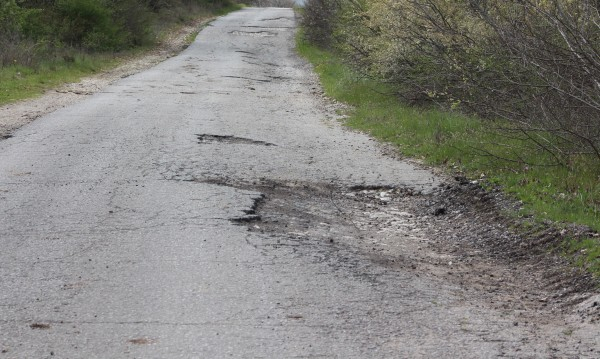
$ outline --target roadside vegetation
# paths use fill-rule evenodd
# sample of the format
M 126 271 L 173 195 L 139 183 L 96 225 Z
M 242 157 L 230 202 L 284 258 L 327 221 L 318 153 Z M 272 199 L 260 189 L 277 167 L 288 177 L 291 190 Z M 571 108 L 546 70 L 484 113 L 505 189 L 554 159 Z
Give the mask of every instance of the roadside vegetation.
M 169 31 L 199 18 L 207 18 L 240 8 L 239 4 L 229 0 L 7 0 L 1 0 L 0 5 L 0 105 L 33 96 L 62 83 L 75 81 L 81 77 L 114 65 L 128 56 L 155 46 Z
M 347 114 L 347 124 L 396 145 L 404 155 L 421 158 L 425 163 L 442 166 L 454 173 L 479 181 L 485 186 L 497 186 L 523 203 L 518 215 L 542 229 L 550 219 L 558 226 L 581 225 L 600 231 L 600 81 L 600 9 L 596 1 L 530 0 L 517 2 L 468 0 L 462 1 L 426 0 L 309 0 L 302 11 L 303 32 L 298 37 L 298 50 L 313 63 L 320 76 L 327 95 L 352 106 Z M 586 238 L 567 238 L 559 247 L 582 266 L 600 275 L 600 239 L 591 236 Z

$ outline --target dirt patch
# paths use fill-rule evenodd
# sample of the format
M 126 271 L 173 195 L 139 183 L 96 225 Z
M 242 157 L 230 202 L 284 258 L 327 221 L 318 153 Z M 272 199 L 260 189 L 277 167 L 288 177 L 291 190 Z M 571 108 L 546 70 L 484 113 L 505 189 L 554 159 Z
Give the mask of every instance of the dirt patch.
M 88 96 L 100 91 L 114 82 L 147 69 L 179 53 L 187 47 L 187 38 L 192 34 L 197 32 L 213 19 L 198 19 L 192 23 L 182 27 L 171 33 L 155 48 L 145 54 L 125 59 L 121 65 L 113 69 L 83 79 L 79 82 L 67 84 L 47 92 L 38 98 L 26 100 L 0 107 L 0 140 L 10 138 L 12 133 L 19 128 L 33 121 L 42 116 L 80 101 Z
M 519 204 L 508 200 L 498 191 L 487 192 L 477 184 L 462 180 L 449 181 L 428 195 L 398 186 L 356 186 L 345 188 L 329 183 L 278 182 L 264 179 L 251 183 L 239 183 L 226 179 L 197 180 L 259 193 L 250 209 L 241 216 L 231 219 L 234 223 L 247 226 L 249 231 L 288 238 L 286 243 L 274 243 L 273 246 L 306 246 L 315 241 L 352 249 L 352 253 L 368 258 L 376 266 L 440 278 L 460 287 L 470 294 L 464 300 L 495 309 L 518 313 L 522 321 L 566 321 L 580 321 L 595 323 L 600 322 L 600 305 L 597 298 L 598 281 L 586 273 L 569 265 L 565 259 L 551 253 L 550 249 L 564 238 L 565 233 L 552 228 L 534 234 L 524 235 L 515 230 L 519 220 L 503 214 Z

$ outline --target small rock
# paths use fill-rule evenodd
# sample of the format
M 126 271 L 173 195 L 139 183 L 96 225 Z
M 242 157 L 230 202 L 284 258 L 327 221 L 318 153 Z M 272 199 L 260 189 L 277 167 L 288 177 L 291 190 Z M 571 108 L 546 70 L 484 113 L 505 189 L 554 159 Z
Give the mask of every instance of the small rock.
M 442 207 L 439 207 L 435 209 L 433 213 L 434 216 L 438 216 L 446 214 L 447 212 L 446 208 Z

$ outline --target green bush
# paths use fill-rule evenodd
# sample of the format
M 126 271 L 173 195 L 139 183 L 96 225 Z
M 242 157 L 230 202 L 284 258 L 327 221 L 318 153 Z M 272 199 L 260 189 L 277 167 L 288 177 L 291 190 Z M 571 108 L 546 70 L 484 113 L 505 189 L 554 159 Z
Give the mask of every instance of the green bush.
M 143 1 L 135 0 L 112 0 L 111 7 L 113 10 L 113 21 L 119 25 L 120 34 L 123 38 L 124 45 L 128 47 L 133 47 L 147 44 L 152 41 L 151 26 L 150 26 L 153 19 L 151 9 L 145 5 Z
M 20 25 L 19 21 L 22 13 L 22 9 L 17 5 L 15 0 L 4 0 L 0 5 L 0 36 L 7 37 L 19 32 L 21 23 Z
M 600 81 L 600 13 L 596 2 L 589 0 L 574 1 L 566 0 L 547 1 L 527 0 L 517 2 L 468 0 L 455 1 L 439 0 L 308 0 L 303 22 L 308 39 L 321 46 L 331 44 L 337 49 L 365 75 L 372 76 L 392 85 L 399 99 L 411 104 L 436 106 L 476 114 L 483 118 L 502 121 L 506 128 L 505 134 L 511 143 L 520 142 L 520 146 L 514 150 L 510 160 L 520 161 L 519 151 L 544 151 L 552 155 L 555 165 L 568 166 L 580 156 L 591 156 L 600 162 Z
M 307 40 L 322 47 L 328 47 L 332 44 L 334 29 L 338 24 L 339 10 L 343 8 L 340 2 L 332 0 L 309 0 L 305 2 L 305 7 L 302 19 L 302 24 L 304 31 L 304 35 Z
M 55 6 L 55 11 L 57 18 L 60 37 L 63 42 L 70 46 L 77 47 L 82 47 L 91 50 L 118 50 L 124 46 L 124 42 L 123 35 L 120 31 L 120 27 L 113 20 L 113 10 L 109 8 L 106 1 L 96 0 L 58 0 Z
M 232 4 L 229 0 L 0 0 L 0 67 L 19 65 L 35 68 L 45 61 L 51 61 L 74 58 L 80 52 L 88 53 L 101 52 L 111 53 L 151 44 L 158 38 L 162 31 L 171 27 L 175 24 L 187 21 L 202 14 L 216 14 L 220 10 Z
M 28 64 L 32 63 L 34 53 L 39 47 L 34 42 L 26 40 L 25 32 L 27 28 L 29 18 L 36 14 L 35 10 L 21 8 L 15 0 L 4 0 L 0 5 L 0 67 L 10 65 L 17 63 Z

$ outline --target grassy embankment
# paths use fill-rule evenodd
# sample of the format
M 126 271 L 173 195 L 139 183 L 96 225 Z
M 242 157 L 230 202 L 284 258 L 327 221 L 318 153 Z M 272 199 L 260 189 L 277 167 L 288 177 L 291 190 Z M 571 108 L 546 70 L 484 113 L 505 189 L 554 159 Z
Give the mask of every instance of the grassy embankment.
M 66 83 L 77 82 L 83 77 L 118 66 L 122 62 L 136 56 L 140 56 L 158 46 L 168 33 L 179 29 L 187 24 L 210 19 L 216 16 L 221 16 L 233 11 L 241 9 L 244 5 L 235 4 L 212 10 L 199 7 L 190 13 L 164 16 L 156 22 L 156 28 L 152 30 L 156 34 L 156 43 L 116 53 L 93 53 L 82 51 L 71 50 L 68 56 L 63 59 L 56 59 L 49 61 L 43 61 L 34 67 L 29 67 L 18 65 L 0 67 L 0 105 L 6 104 L 38 96 L 48 90 Z M 187 44 L 193 42 L 197 32 L 186 37 Z
M 570 168 L 542 165 L 553 162 L 542 153 L 522 153 L 523 162 L 519 164 L 486 154 L 518 150 L 519 143 L 498 145 L 497 137 L 507 135 L 493 123 L 455 113 L 429 109 L 412 108 L 401 104 L 395 97 L 388 94 L 393 91 L 384 84 L 359 76 L 336 55 L 310 45 L 299 35 L 297 39 L 298 51 L 314 65 L 327 95 L 352 106 L 345 121 L 348 126 L 366 132 L 383 141 L 394 144 L 403 155 L 420 159 L 426 164 L 445 167 L 449 172 L 465 174 L 469 178 L 481 180 L 484 186 L 499 186 L 507 193 L 523 202 L 522 210 L 514 215 L 524 218 L 529 231 L 534 228 L 544 229 L 543 220 L 554 220 L 559 226 L 574 223 L 588 226 L 600 232 L 600 163 L 581 160 L 571 163 Z M 577 264 L 600 277 L 600 238 L 567 239 L 559 249 Z M 536 166 L 525 163 L 541 164 Z

